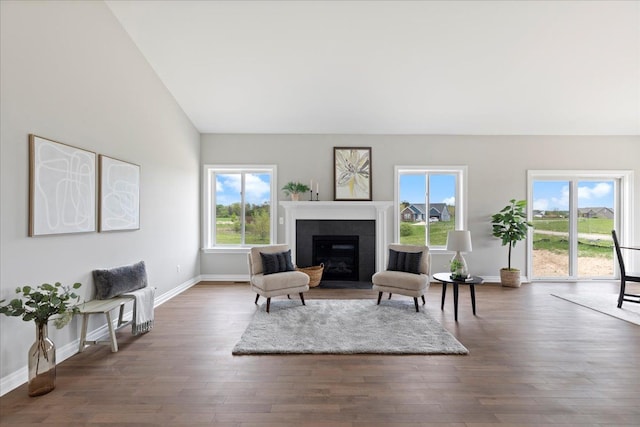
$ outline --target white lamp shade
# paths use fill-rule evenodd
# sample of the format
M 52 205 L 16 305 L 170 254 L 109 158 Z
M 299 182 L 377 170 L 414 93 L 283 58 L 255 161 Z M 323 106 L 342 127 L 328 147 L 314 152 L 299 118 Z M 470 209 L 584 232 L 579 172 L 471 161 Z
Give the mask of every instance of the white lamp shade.
M 447 242 L 446 246 L 447 250 L 462 252 L 472 252 L 472 244 L 471 240 L 470 231 L 462 230 L 456 230 L 454 231 L 449 231 L 447 237 Z

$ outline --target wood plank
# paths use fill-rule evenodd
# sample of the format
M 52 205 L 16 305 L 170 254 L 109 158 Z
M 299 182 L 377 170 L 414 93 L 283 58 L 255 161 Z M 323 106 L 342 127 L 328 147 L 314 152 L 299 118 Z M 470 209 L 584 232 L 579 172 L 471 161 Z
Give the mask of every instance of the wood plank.
M 231 350 L 255 313 L 254 296 L 247 284 L 202 282 L 157 308 L 153 332 L 136 337 L 127 332 L 117 333 L 120 352 L 112 353 L 108 347 L 93 346 L 59 364 L 56 390 L 39 398 L 28 398 L 26 384 L 0 398 L 0 425 L 203 425 L 232 427 L 305 426 L 314 427 L 437 426 L 528 425 L 544 426 L 635 425 L 640 418 L 640 356 L 640 327 L 553 297 L 551 293 L 595 292 L 616 293 L 618 283 L 529 283 L 515 289 L 486 284 L 476 289 L 477 316 L 473 316 L 469 293 L 460 294 L 458 322 L 449 303 L 440 311 L 440 284 L 431 284 L 424 308 L 471 351 L 467 356 L 307 355 L 231 356 Z M 378 293 L 366 290 L 331 290 L 313 287 L 304 298 L 369 299 L 374 307 Z M 403 300 L 413 308 L 413 299 L 396 295 L 394 299 Z

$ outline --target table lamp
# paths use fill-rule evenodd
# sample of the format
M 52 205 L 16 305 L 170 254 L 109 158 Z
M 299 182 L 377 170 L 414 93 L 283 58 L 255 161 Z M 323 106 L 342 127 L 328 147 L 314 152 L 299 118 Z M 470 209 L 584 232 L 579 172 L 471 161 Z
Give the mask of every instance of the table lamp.
M 470 231 L 462 230 L 456 230 L 454 231 L 449 231 L 447 237 L 446 249 L 457 252 L 451 260 L 452 267 L 456 263 L 457 267 L 452 273 L 456 276 L 463 276 L 460 278 L 464 279 L 469 277 L 469 273 L 467 264 L 464 258 L 461 254 L 461 252 L 472 252 L 472 245 Z

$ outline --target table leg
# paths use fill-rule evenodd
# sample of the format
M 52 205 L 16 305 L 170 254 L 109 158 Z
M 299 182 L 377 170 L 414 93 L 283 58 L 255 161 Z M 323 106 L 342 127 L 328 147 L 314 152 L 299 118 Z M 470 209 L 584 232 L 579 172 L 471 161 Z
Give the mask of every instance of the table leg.
M 111 351 L 113 352 L 117 352 L 118 350 L 117 337 L 116 339 L 115 330 L 112 321 L 110 311 L 106 311 L 105 314 L 108 326 L 110 340 L 111 342 Z
M 79 352 L 83 352 L 85 348 L 87 331 L 88 321 L 89 314 L 85 313 L 83 316 L 82 321 L 81 334 L 79 346 Z
M 441 310 L 445 309 L 444 308 L 445 299 L 447 284 L 448 283 L 444 282 L 442 284 L 442 291 L 441 306 Z
M 123 319 L 124 310 L 125 304 L 121 304 L 119 310 L 118 320 L 117 327 L 119 328 L 125 323 Z
M 453 284 L 454 302 L 454 315 L 455 321 L 457 321 L 458 313 L 458 284 L 454 282 Z
M 471 298 L 472 304 L 473 314 L 475 317 L 476 313 L 475 292 L 475 291 L 473 283 L 469 285 L 470 289 Z

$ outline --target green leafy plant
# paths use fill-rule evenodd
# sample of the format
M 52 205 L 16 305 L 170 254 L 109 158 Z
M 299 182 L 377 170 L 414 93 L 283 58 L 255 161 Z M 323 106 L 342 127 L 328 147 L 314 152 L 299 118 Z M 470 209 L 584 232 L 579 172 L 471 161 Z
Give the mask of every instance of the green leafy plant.
M 29 321 L 33 320 L 38 324 L 46 324 L 52 316 L 59 315 L 54 321 L 55 326 L 59 329 L 65 326 L 79 310 L 77 305 L 80 297 L 73 291 L 82 287 L 81 283 L 76 283 L 71 286 L 65 286 L 58 282 L 53 285 L 46 283 L 36 287 L 26 286 L 15 288 L 18 295 L 22 294 L 22 298 L 16 298 L 12 300 L 7 304 L 0 307 L 0 313 L 4 314 L 8 316 L 21 317 L 25 321 Z M 4 303 L 7 300 L 1 300 L 0 304 Z
M 400 236 L 403 237 L 411 236 L 413 234 L 413 230 L 414 226 L 408 223 L 404 222 L 403 221 L 400 225 Z M 424 232 L 424 228 L 422 228 L 423 233 Z
M 295 182 L 291 181 L 293 182 L 288 182 L 282 189 L 286 196 L 293 194 L 306 193 L 304 192 L 310 191 L 310 187 L 309 187 L 305 184 L 299 182 Z
M 526 200 L 520 200 L 510 199 L 510 204 L 505 207 L 498 213 L 492 216 L 492 235 L 501 239 L 503 246 L 509 245 L 508 256 L 508 270 L 512 270 L 511 265 L 511 249 L 515 246 L 517 241 L 524 240 L 527 236 L 527 229 L 533 225 L 526 220 L 526 215 L 525 211 L 526 205 Z
M 450 261 L 450 265 L 451 277 L 456 280 L 462 280 L 466 279 L 466 275 L 461 274 L 461 270 L 463 269 L 464 265 L 461 261 L 457 259 L 454 259 Z
M 464 266 L 464 265 L 460 260 L 456 259 L 450 261 L 450 271 L 453 273 Z

